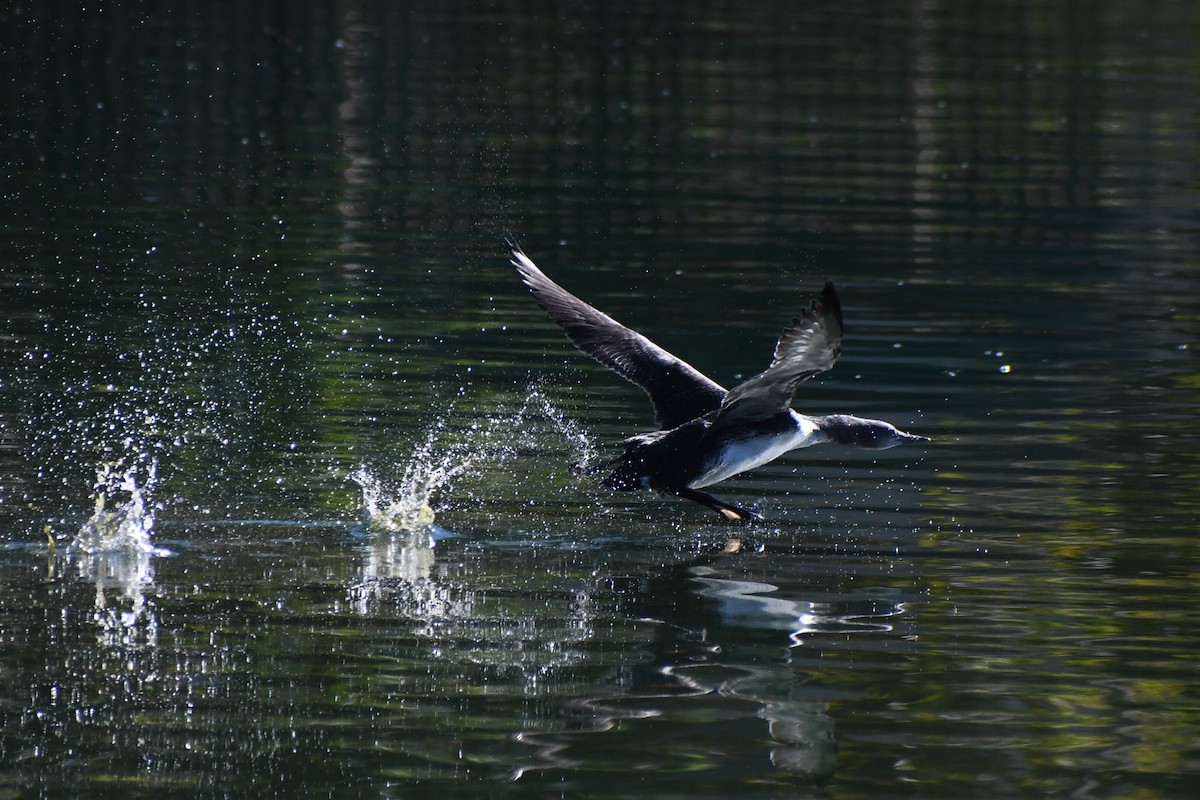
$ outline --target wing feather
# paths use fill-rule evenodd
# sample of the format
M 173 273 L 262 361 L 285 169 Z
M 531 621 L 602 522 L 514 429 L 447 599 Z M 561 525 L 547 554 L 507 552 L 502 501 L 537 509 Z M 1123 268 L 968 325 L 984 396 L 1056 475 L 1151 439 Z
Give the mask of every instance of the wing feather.
M 538 303 L 579 349 L 645 391 L 654 405 L 656 420 L 663 429 L 673 428 L 718 409 L 726 395 L 725 389 L 689 365 L 641 335 L 576 297 L 546 276 L 515 243 L 510 242 L 512 264 L 516 267 Z
M 827 282 L 819 296 L 789 325 L 785 327 L 776 346 L 772 363 L 767 369 L 740 384 L 729 391 L 712 426 L 712 431 L 736 422 L 749 422 L 768 418 L 788 409 L 798 386 L 808 379 L 833 367 L 841 353 L 842 333 L 842 314 L 839 299 L 832 283 Z

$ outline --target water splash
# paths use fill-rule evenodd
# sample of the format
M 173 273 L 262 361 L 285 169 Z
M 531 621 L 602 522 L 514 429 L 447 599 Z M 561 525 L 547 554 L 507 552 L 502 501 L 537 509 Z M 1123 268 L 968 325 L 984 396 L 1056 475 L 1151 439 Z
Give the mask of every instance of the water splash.
M 435 513 L 429 503 L 431 492 L 449 478 L 433 468 L 418 455 L 414 453 L 414 460 L 407 465 L 403 477 L 394 487 L 368 467 L 360 466 L 348 477 L 360 486 L 362 494 L 362 509 L 367 527 L 373 531 L 388 532 L 418 532 L 429 528 L 434 523 Z
M 157 463 L 150 461 L 146 479 L 139 484 L 136 467 L 121 471 L 118 464 L 104 464 L 99 467 L 94 486 L 95 497 L 93 513 L 80 529 L 70 546 L 73 551 L 91 554 L 110 552 L 138 552 L 152 554 L 156 552 L 149 538 L 154 525 L 154 518 L 147 502 L 147 496 L 157 480 Z
M 556 436 L 565 440 L 574 454 L 576 463 L 584 466 L 594 458 L 594 448 L 590 436 L 575 422 L 567 418 L 535 387 L 530 387 L 518 411 L 508 415 L 491 415 L 462 429 L 451 429 L 447 420 L 453 417 L 453 408 L 431 426 L 426 436 L 405 461 L 400 479 L 390 482 L 381 477 L 379 470 L 362 465 L 349 476 L 362 489 L 362 507 L 367 527 L 375 531 L 409 532 L 430 529 L 437 515 L 432 504 L 435 495 L 449 489 L 459 477 L 485 467 L 493 469 L 516 457 L 519 444 L 528 442 L 533 421 L 538 418 L 550 422 Z
M 359 577 L 348 585 L 349 600 L 356 611 L 365 615 L 383 601 L 402 606 L 407 616 L 429 626 L 428 635 L 436 635 L 437 626 L 448 620 L 470 620 L 474 614 L 475 593 L 438 571 L 434 551 L 436 542 L 455 535 L 434 524 L 437 495 L 449 493 L 461 477 L 496 470 L 517 456 L 539 432 L 533 429 L 548 422 L 557 443 L 565 438 L 576 459 L 586 462 L 593 454 L 591 440 L 583 430 L 562 415 L 544 395 L 532 386 L 518 409 L 512 414 L 488 416 L 463 428 L 451 428 L 452 408 L 432 425 L 402 465 L 399 479 L 388 481 L 377 467 L 359 466 L 349 477 L 362 489 L 361 507 L 368 533 L 364 561 Z M 494 492 L 498 483 L 488 483 Z
M 83 524 L 68 548 L 69 562 L 73 562 L 79 578 L 95 584 L 96 590 L 93 614 L 101 644 L 112 646 L 154 646 L 157 642 L 158 618 L 148 606 L 146 593 L 154 584 L 153 556 L 168 555 L 168 551 L 152 546 L 151 535 L 155 521 L 148 498 L 157 480 L 156 462 L 151 460 L 147 466 L 145 479 L 139 481 L 137 467 L 122 468 L 118 463 L 105 463 L 98 468 L 94 488 L 94 511 Z
M 575 420 L 569 418 L 553 404 L 535 385 L 530 389 L 517 417 L 522 420 L 532 412 L 539 414 L 551 423 L 560 437 L 564 439 L 575 455 L 571 462 L 572 468 L 584 471 L 595 459 L 595 446 L 589 433 Z
M 435 459 L 433 454 L 438 438 L 439 423 L 410 457 L 398 482 L 392 485 L 368 467 L 362 465 L 349 476 L 362 490 L 362 510 L 369 533 L 365 559 L 359 577 L 348 585 L 349 600 L 357 613 L 365 615 L 386 599 L 393 599 L 419 617 L 441 616 L 440 608 L 445 605 L 445 590 L 431 579 L 434 563 L 434 511 L 430 504 L 432 493 L 449 481 L 458 472 L 447 454 Z

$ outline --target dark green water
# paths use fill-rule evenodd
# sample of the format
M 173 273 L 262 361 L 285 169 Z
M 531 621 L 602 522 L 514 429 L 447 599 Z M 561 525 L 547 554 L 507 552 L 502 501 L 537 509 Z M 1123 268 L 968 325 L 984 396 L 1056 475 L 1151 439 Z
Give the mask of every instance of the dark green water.
M 1189 2 L 865 2 L 858 3 L 530 4 L 244 4 L 231 9 L 7 4 L 0 12 L 0 309 L 0 797 L 475 797 L 1190 798 L 1200 771 L 1200 364 L 1200 20 Z M 552 277 L 728 386 L 766 367 L 779 329 L 831 277 L 846 308 L 845 354 L 835 370 L 802 387 L 796 408 L 884 418 L 934 441 L 874 454 L 816 447 L 724 482 L 713 492 L 764 514 L 739 553 L 722 552 L 729 530 L 704 509 L 675 499 L 611 493 L 565 468 L 577 458 L 602 459 L 653 421 L 643 395 L 576 352 L 536 306 L 506 261 L 504 236 L 511 233 Z M 88 554 L 73 544 L 97 522 L 96 498 L 159 548 Z M 436 526 L 413 535 L 370 529 L 365 505 L 417 501 L 427 488 Z

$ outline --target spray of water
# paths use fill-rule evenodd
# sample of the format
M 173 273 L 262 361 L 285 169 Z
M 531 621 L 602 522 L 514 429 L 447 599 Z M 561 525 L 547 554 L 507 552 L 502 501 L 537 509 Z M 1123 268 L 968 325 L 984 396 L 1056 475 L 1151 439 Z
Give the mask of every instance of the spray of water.
M 155 553 L 150 537 L 154 524 L 153 514 L 147 502 L 147 497 L 157 479 L 156 461 L 149 464 L 146 478 L 139 483 L 136 467 L 123 470 L 116 464 L 103 464 L 98 468 L 94 489 L 94 511 L 77 533 L 71 545 L 73 551 L 91 554 L 110 552 L 132 552 Z
M 590 435 L 578 422 L 565 416 L 537 387 L 531 387 L 524 403 L 517 415 L 518 418 L 523 418 L 531 413 L 538 415 L 549 421 L 557 434 L 565 440 L 568 446 L 575 454 L 571 462 L 573 468 L 585 472 L 587 467 L 595 458 L 595 447 Z
M 446 420 L 453 418 L 453 408 L 430 427 L 424 440 L 416 446 L 404 464 L 400 479 L 391 483 L 381 478 L 378 471 L 363 465 L 349 476 L 362 489 L 362 506 L 368 529 L 395 532 L 428 529 L 435 520 L 434 495 L 446 492 L 460 476 L 484 468 L 494 469 L 515 457 L 522 442 L 527 442 L 530 427 L 535 419 L 550 422 L 556 436 L 565 438 L 578 463 L 585 465 L 593 458 L 594 448 L 589 436 L 577 423 L 566 418 L 536 386 L 531 386 L 518 410 L 513 414 L 488 416 L 462 430 L 451 430 Z
M 82 525 L 68 549 L 68 563 L 73 564 L 79 578 L 96 584 L 96 592 L 93 616 L 101 643 L 114 646 L 155 645 L 157 640 L 157 618 L 147 603 L 146 592 L 154 582 L 153 556 L 167 555 L 168 551 L 153 547 L 150 536 L 155 522 L 149 497 L 157 479 L 156 462 L 150 460 L 144 478 L 139 479 L 138 467 L 123 468 L 119 463 L 105 463 L 98 468 L 94 488 L 94 506 L 92 514 Z

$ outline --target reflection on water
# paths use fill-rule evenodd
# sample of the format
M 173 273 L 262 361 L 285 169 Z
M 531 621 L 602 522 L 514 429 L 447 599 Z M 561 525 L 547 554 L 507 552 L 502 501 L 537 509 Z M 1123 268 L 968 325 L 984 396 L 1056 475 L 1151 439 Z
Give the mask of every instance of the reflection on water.
M 805 691 L 805 679 L 786 661 L 772 666 L 757 666 L 739 662 L 736 666 L 724 664 L 719 656 L 713 666 L 682 666 L 665 668 L 663 673 L 701 694 L 713 693 L 748 701 L 758 706 L 756 715 L 767 722 L 769 740 L 766 744 L 770 761 L 775 767 L 804 777 L 819 785 L 827 784 L 835 774 L 837 745 L 829 703 L 816 699 L 818 693 Z
M 406 531 L 368 531 L 366 544 L 363 548 L 364 558 L 360 576 L 348 585 L 348 596 L 353 607 L 361 615 L 376 613 L 381 602 L 395 603 L 413 617 L 418 619 L 470 614 L 470 602 L 456 602 L 448 591 L 431 578 L 434 562 L 434 532 L 431 527 Z
M 157 644 L 159 622 L 155 610 L 147 603 L 146 592 L 153 590 L 154 580 L 153 554 L 148 550 L 126 550 L 72 553 L 63 557 L 67 568 L 73 568 L 76 578 L 95 585 L 95 602 L 93 615 L 101 644 L 114 647 L 153 646 Z
M 778 597 L 779 587 L 762 582 L 711 577 L 710 568 L 696 567 L 694 581 L 702 586 L 698 594 L 718 598 L 722 618 L 729 624 L 786 631 L 794 646 L 802 645 L 805 633 L 885 633 L 893 629 L 886 618 L 904 613 L 904 604 L 899 602 L 881 607 L 875 599 L 870 600 L 869 608 L 853 609 L 854 605 L 863 605 L 862 601 L 850 603 L 844 599 L 837 603 Z
M 777 631 L 784 636 L 753 657 L 734 643 L 724 644 L 717 638 L 708 640 L 719 649 L 709 664 L 675 666 L 664 671 L 691 688 L 750 701 L 758 705 L 757 716 L 768 722 L 770 760 L 776 767 L 804 776 L 818 784 L 826 784 L 834 775 L 838 748 L 831 709 L 820 688 L 809 686 L 813 678 L 797 664 L 792 650 L 811 644 L 811 636 L 876 636 L 894 631 L 888 618 L 905 613 L 905 602 L 886 600 L 887 593 L 876 590 L 866 597 L 844 596 L 822 596 L 820 600 L 795 596 L 800 587 L 793 587 L 791 597 L 775 584 L 726 576 L 716 566 L 700 564 L 688 569 L 691 583 L 698 584 L 697 595 L 715 599 L 722 629 Z
M 1196 784 L 1200 437 L 1197 391 L 1196 22 L 1192 3 L 1022 1 L 642 4 L 280 4 L 267 0 L 230 15 L 117 3 L 65 15 L 56 4 L 0 4 L 0 121 L 6 147 L 0 264 L 0 796 L 564 796 L 1193 798 Z M 640 394 L 574 353 L 526 293 L 504 257 L 504 232 L 543 242 L 571 287 L 730 385 L 823 277 L 843 285 L 849 321 L 842 367 L 806 386 L 798 410 L 888 418 L 934 436 L 927 453 L 799 452 L 723 484 L 742 501 L 770 509 L 771 524 L 740 532 L 756 547 L 721 553 L 728 531 L 664 498 L 610 494 L 566 469 L 651 423 Z M 72 544 L 44 553 L 45 528 Z

